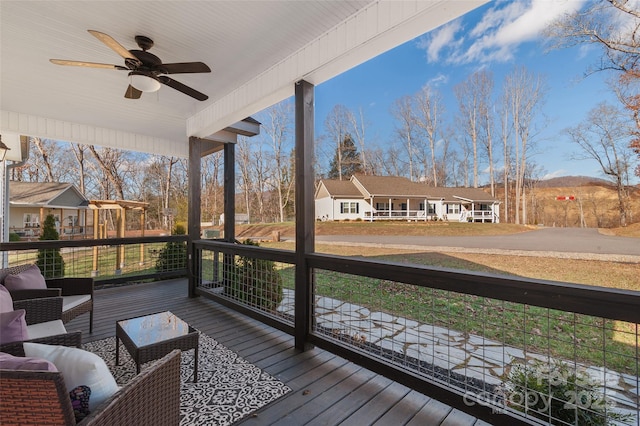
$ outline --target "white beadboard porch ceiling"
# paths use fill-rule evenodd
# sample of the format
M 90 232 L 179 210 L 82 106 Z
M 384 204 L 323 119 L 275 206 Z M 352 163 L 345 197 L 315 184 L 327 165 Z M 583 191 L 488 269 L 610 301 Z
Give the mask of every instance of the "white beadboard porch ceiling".
M 207 137 L 293 94 L 295 81 L 303 79 L 317 85 L 363 62 L 445 23 L 482 4 L 486 0 L 394 0 L 380 1 L 274 0 L 252 1 L 15 1 L 1 0 L 0 8 L 0 131 L 182 157 L 188 156 L 188 136 Z M 156 42 L 150 51 L 166 63 L 202 61 L 212 69 L 211 74 L 175 74 L 171 77 L 208 95 L 209 99 L 201 103 L 164 85 L 157 93 L 146 93 L 138 100 L 125 99 L 124 94 L 128 84 L 126 71 L 58 66 L 48 62 L 53 58 L 123 65 L 122 58 L 88 33 L 88 28 L 107 33 L 128 49 L 138 49 L 133 36 L 146 35 Z

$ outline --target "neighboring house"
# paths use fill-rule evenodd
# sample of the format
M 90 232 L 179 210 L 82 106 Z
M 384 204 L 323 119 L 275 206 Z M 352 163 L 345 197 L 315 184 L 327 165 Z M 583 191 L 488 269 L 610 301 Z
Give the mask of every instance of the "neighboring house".
M 61 236 L 85 233 L 86 215 L 89 202 L 79 190 L 72 183 L 45 183 L 10 181 L 9 186 L 9 232 L 27 238 L 40 236 L 40 227 L 47 215 L 52 214 L 56 219 L 56 227 Z
M 364 220 L 368 221 L 381 220 L 432 220 L 486 222 L 499 222 L 499 201 L 481 189 L 473 188 L 459 188 L 433 187 L 411 181 L 405 177 L 353 175 L 349 181 L 329 180 L 320 180 L 315 192 L 316 219 L 321 220 Z

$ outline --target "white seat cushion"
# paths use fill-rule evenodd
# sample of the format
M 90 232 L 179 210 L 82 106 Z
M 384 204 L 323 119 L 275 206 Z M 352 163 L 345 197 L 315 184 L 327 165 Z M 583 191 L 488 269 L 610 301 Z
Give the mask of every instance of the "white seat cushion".
M 35 324 L 29 325 L 27 327 L 27 334 L 29 339 L 33 339 L 57 335 L 60 334 L 66 334 L 67 332 L 62 321 L 60 320 L 56 320 L 52 321 Z
M 65 312 L 91 299 L 91 295 L 73 295 L 71 296 L 63 296 L 63 306 L 62 311 Z

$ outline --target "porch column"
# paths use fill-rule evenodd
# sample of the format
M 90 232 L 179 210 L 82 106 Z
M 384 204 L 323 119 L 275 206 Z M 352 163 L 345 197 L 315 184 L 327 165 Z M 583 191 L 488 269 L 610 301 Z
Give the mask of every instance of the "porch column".
M 96 209 L 93 210 L 93 239 L 97 239 L 100 238 L 99 225 L 99 211 L 96 205 Z M 93 261 L 92 266 L 91 277 L 98 277 L 98 266 L 99 246 L 93 246 Z
M 189 297 L 195 297 L 196 279 L 198 276 L 198 258 L 193 247 L 193 243 L 200 238 L 201 208 L 201 154 L 203 141 L 199 138 L 190 136 L 189 141 L 188 191 L 188 230 L 187 253 L 188 289 L 188 293 Z
M 374 196 L 370 197 L 370 222 L 373 222 L 374 218 L 374 211 L 375 207 L 374 200 Z
M 302 80 L 295 83 L 295 175 L 296 239 L 295 300 L 295 347 L 300 350 L 311 349 L 307 341 L 311 329 L 313 312 L 313 284 L 311 271 L 307 264 L 306 256 L 314 251 L 315 246 L 314 219 L 315 215 L 314 200 L 314 172 L 312 163 L 313 157 L 314 131 L 314 86 L 310 83 Z
M 224 146 L 224 171 L 223 169 L 224 177 L 224 240 L 232 244 L 235 240 L 235 144 L 231 143 L 226 143 Z
M 392 200 L 390 197 L 388 200 L 388 216 L 391 220 L 392 214 Z
M 424 208 L 424 220 L 426 223 L 428 214 L 429 209 L 428 198 L 427 200 L 425 197 L 423 206 Z
M 406 207 L 407 205 L 406 213 L 408 220 L 410 217 L 410 200 L 408 197 L 407 202 Z

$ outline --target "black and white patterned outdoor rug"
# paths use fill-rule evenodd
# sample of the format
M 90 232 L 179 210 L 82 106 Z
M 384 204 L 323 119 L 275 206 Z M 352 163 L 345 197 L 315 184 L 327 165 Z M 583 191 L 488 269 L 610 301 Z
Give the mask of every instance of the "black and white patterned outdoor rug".
M 289 387 L 239 356 L 207 335 L 200 333 L 199 342 L 198 383 L 193 383 L 193 350 L 183 352 L 181 364 L 181 418 L 180 425 L 228 425 L 249 415 L 254 411 L 268 404 L 291 391 Z M 115 366 L 115 337 L 84 344 L 83 348 L 98 355 L 105 360 L 117 383 L 122 386 L 135 376 L 135 364 L 123 345 L 120 349 L 120 366 Z

